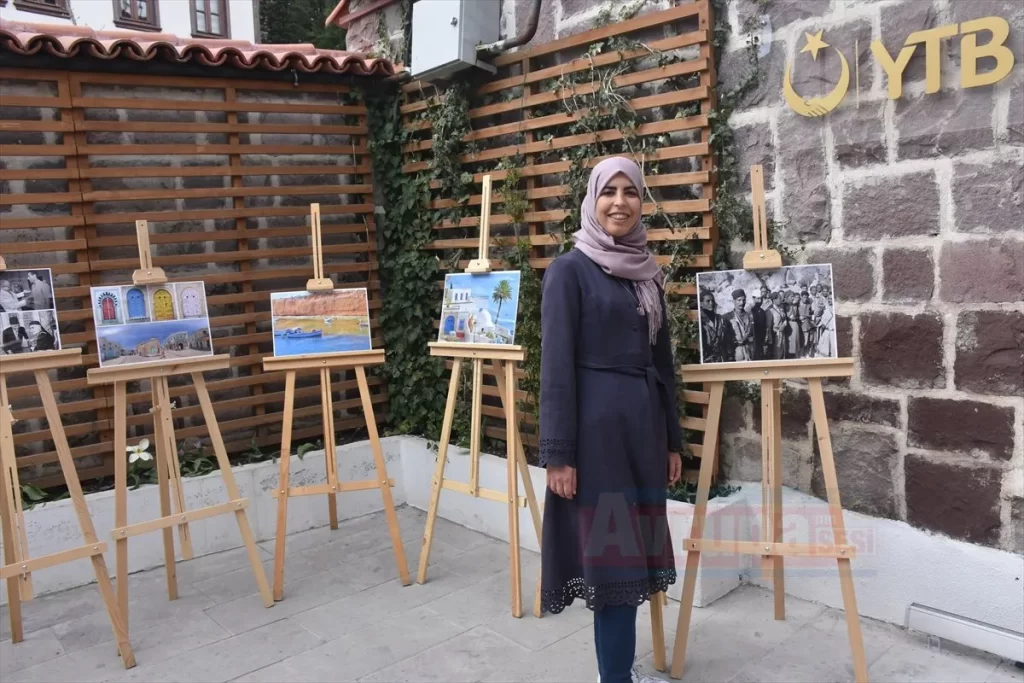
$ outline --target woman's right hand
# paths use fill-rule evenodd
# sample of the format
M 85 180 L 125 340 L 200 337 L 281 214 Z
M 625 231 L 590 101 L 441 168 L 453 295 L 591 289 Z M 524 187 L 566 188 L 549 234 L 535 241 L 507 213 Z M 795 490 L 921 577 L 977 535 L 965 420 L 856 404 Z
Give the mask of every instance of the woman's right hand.
M 572 499 L 576 493 L 576 469 L 570 466 L 567 465 L 563 466 L 547 466 L 547 484 L 554 494 L 567 499 Z

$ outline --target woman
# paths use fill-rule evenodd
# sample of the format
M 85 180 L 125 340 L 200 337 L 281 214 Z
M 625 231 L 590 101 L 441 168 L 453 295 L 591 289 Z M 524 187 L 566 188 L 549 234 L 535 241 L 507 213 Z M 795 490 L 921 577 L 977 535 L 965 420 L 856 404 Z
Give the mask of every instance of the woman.
M 544 611 L 557 614 L 579 597 L 594 614 L 595 647 L 601 683 L 649 680 L 634 668 L 637 606 L 677 580 L 666 514 L 666 486 L 679 481 L 681 436 L 675 396 L 675 374 L 660 269 L 646 247 L 646 229 L 641 220 L 643 179 L 639 166 L 627 158 L 616 157 L 600 162 L 591 173 L 581 212 L 582 229 L 574 234 L 576 248 L 553 261 L 543 278 L 540 414 L 540 460 L 548 468 L 542 551 L 542 599 Z

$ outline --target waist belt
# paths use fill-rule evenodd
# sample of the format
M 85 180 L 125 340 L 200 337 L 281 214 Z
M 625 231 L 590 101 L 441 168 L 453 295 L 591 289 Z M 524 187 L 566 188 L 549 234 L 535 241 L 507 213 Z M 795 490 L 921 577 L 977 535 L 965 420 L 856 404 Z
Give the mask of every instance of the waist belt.
M 662 379 L 653 364 L 641 365 L 636 364 L 616 365 L 602 364 L 582 361 L 577 364 L 585 369 L 610 372 L 637 377 L 643 377 L 647 384 L 649 392 L 652 397 L 656 395 L 660 396 L 664 410 L 668 413 L 668 407 L 671 403 L 668 392 L 668 387 Z M 651 416 L 653 433 L 657 433 L 663 426 L 659 424 L 659 416 L 657 411 L 653 411 Z

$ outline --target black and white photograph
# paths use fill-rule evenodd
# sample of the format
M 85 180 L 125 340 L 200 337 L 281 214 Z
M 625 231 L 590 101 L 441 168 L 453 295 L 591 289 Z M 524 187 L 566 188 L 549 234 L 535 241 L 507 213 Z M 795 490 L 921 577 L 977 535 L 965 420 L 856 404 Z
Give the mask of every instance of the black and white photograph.
M 32 311 L 55 310 L 55 305 L 51 270 L 47 268 L 38 269 L 16 269 L 0 271 L 0 312 L 7 313 L 15 313 L 25 311 Z
M 16 313 L 0 312 L 0 354 L 5 355 L 60 350 L 60 340 L 55 310 L 44 310 L 42 311 L 27 311 Z
M 768 360 L 793 360 L 837 357 L 834 290 L 831 264 L 809 264 L 764 271 L 756 270 L 735 270 L 697 273 L 701 363 L 745 362 Z

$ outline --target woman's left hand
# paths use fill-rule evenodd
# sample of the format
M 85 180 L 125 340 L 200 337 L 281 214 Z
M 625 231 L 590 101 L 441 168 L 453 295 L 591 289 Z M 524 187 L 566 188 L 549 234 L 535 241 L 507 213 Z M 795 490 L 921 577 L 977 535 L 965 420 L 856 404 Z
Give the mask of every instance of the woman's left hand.
M 680 454 L 675 452 L 669 452 L 668 457 L 668 482 L 671 487 L 680 481 L 682 467 Z

